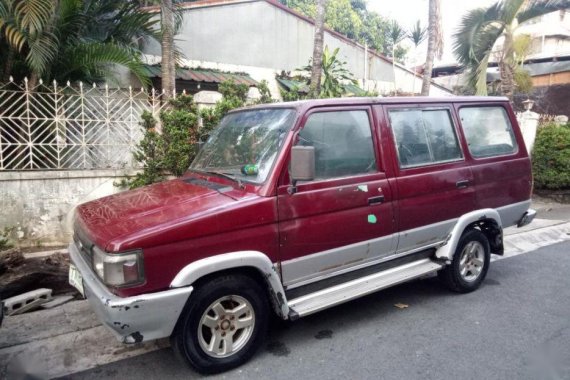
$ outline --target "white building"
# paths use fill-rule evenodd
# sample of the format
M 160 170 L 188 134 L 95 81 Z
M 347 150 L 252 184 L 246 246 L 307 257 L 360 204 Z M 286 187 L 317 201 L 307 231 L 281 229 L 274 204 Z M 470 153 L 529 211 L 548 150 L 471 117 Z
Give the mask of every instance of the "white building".
M 275 0 L 202 0 L 182 5 L 183 20 L 181 29 L 175 39 L 177 47 L 184 55 L 183 62 L 184 66 L 193 69 L 199 68 L 202 75 L 205 70 L 216 70 L 223 73 L 244 73 L 256 81 L 267 80 L 273 96 L 278 98 L 279 92 L 276 75 L 286 72 L 291 72 L 308 64 L 313 52 L 314 21 L 284 6 Z M 326 30 L 324 40 L 329 49 L 340 48 L 339 58 L 347 63 L 347 67 L 365 90 L 377 91 L 381 94 L 387 94 L 396 90 L 406 93 L 419 93 L 421 89 L 421 77 L 408 69 L 398 64 L 393 65 L 391 60 L 363 46 L 332 30 Z M 160 64 L 160 46 L 156 42 L 146 48 L 149 64 Z M 448 90 L 434 83 L 429 94 L 435 96 L 449 94 Z M 159 7 L 148 7 L 149 12 L 159 12 Z M 195 79 L 195 72 L 189 72 L 187 76 L 191 79 Z M 194 86 L 199 86 L 199 82 L 194 81 Z M 213 82 L 218 79 L 210 78 Z M 190 84 L 185 83 L 187 89 Z

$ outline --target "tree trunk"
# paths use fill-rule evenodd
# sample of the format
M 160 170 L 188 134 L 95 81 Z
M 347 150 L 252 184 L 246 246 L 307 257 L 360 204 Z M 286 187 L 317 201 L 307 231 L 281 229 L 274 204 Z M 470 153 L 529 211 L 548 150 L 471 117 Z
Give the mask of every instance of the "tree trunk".
M 172 0 L 163 0 L 161 3 L 162 47 L 161 75 L 162 85 L 162 89 L 164 90 L 166 99 L 172 97 L 175 90 L 175 72 L 174 49 L 174 24 L 173 5 Z
M 15 55 L 16 51 L 13 47 L 9 47 L 8 52 L 5 63 L 3 77 L 3 81 L 7 83 L 9 80 L 12 70 L 15 59 Z
M 28 86 L 29 90 L 34 90 L 38 84 L 39 82 L 39 77 L 37 73 L 35 72 L 31 72 L 30 77 L 28 81 Z
M 441 57 L 442 45 L 442 33 L 441 28 L 440 5 L 440 0 L 429 0 L 429 14 L 428 37 L 428 47 L 425 65 L 424 66 L 423 80 L 421 94 L 423 96 L 428 96 L 430 91 L 431 79 L 434 60 L 437 53 Z
M 324 37 L 324 24 L 326 0 L 317 0 L 317 12 L 315 22 L 314 48 L 313 52 L 311 77 L 310 86 L 310 96 L 314 98 L 319 97 L 321 85 L 322 65 Z
M 501 89 L 501 94 L 512 100 L 513 98 L 515 86 L 514 74 L 513 55 L 513 34 L 508 30 L 504 35 L 503 52 L 502 52 L 499 64 L 499 69 L 501 81 L 500 87 Z

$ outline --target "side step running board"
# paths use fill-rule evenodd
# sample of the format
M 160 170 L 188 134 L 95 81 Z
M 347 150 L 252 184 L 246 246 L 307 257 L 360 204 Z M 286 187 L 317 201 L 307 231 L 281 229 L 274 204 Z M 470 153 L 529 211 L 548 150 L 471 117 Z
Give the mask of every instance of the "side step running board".
M 388 287 L 408 281 L 436 271 L 444 266 L 429 259 L 423 259 L 411 263 L 373 274 L 325 289 L 290 300 L 288 303 L 290 310 L 290 319 L 294 320 L 300 317 L 306 316 L 330 307 L 352 300 Z

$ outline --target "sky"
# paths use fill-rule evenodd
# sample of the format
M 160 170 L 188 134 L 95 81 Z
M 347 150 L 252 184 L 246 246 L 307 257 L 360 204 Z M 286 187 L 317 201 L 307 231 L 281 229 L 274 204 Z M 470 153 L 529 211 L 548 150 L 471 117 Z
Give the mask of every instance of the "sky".
M 419 18 L 422 26 L 427 26 L 428 16 L 428 0 L 367 0 L 367 8 L 384 16 L 394 18 L 403 26 L 408 29 L 412 27 Z M 444 37 L 444 53 L 442 59 L 439 63 L 455 62 L 452 52 L 452 36 L 460 22 L 461 18 L 468 10 L 479 7 L 485 7 L 497 1 L 495 0 L 441 0 L 442 14 L 442 21 Z M 419 47 L 418 55 L 425 56 L 425 51 L 427 48 L 427 41 Z M 413 60 L 414 55 L 411 49 L 408 55 Z

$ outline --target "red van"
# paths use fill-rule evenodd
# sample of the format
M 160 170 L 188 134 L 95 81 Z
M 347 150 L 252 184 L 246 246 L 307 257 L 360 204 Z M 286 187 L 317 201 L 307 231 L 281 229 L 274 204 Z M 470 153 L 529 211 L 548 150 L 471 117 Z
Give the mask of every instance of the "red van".
M 478 288 L 488 272 L 491 254 L 503 255 L 502 228 L 530 223 L 536 214 L 529 208 L 532 188 L 531 164 L 516 118 L 506 97 L 429 97 L 317 100 L 257 106 L 230 112 L 213 133 L 183 177 L 85 203 L 77 207 L 71 255 L 70 282 L 85 295 L 99 317 L 123 343 L 134 343 L 170 336 L 174 349 L 196 369 L 204 374 L 223 371 L 245 362 L 263 342 L 271 312 L 284 319 L 293 320 L 388 287 L 435 272 L 452 291 L 469 292 Z

